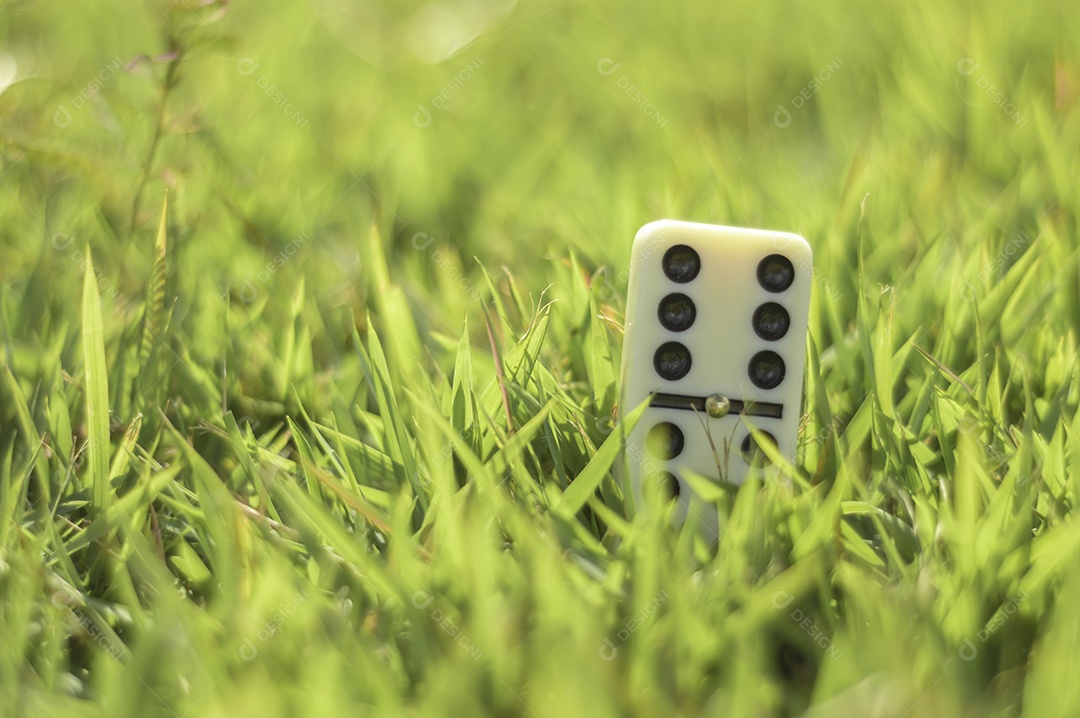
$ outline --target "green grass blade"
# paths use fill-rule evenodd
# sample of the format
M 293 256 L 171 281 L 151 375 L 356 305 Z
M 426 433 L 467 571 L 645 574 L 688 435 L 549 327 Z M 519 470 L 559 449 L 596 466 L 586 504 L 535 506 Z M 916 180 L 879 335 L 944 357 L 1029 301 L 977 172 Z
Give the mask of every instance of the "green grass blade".
M 95 512 L 107 514 L 113 498 L 109 469 L 110 445 L 108 380 L 105 353 L 105 344 L 101 302 L 96 275 L 88 247 L 87 252 L 87 264 L 84 278 L 82 314 L 83 325 L 82 348 L 83 352 L 88 451 L 89 458 L 84 483 L 91 485 Z
M 645 403 L 631 411 L 607 438 L 582 472 L 575 477 L 554 508 L 558 512 L 568 515 L 576 514 L 587 502 L 602 480 L 608 476 L 623 446 L 623 435 L 631 431 L 649 404 Z

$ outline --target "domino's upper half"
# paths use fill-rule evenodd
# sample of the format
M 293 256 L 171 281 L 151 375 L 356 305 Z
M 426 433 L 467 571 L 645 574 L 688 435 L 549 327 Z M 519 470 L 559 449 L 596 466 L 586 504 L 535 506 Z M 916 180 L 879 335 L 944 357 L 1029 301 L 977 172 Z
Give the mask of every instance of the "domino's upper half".
M 801 404 L 812 269 L 812 251 L 804 238 L 788 233 L 663 220 L 644 225 L 634 239 L 630 266 L 620 405 L 626 413 L 652 396 L 651 404 L 627 438 L 626 465 L 637 500 L 642 500 L 642 482 L 649 476 L 662 481 L 679 501 L 678 517 L 682 521 L 690 507 L 692 492 L 684 477 L 688 469 L 705 477 L 740 483 L 745 477 L 757 446 L 749 426 L 755 427 L 764 439 L 774 441 L 781 455 L 794 458 Z

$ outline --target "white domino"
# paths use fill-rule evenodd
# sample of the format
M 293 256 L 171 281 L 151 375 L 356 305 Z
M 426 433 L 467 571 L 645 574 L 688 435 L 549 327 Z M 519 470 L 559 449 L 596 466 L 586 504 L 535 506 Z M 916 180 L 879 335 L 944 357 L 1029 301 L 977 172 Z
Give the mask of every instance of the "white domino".
M 676 521 L 684 521 L 691 504 L 692 489 L 684 477 L 686 471 L 738 484 L 744 481 L 757 447 L 749 425 L 773 438 L 781 455 L 794 459 L 801 407 L 812 262 L 811 248 L 801 236 L 786 233 L 663 220 L 642 226 L 634 239 L 629 278 L 620 405 L 626 413 L 652 396 L 652 401 L 627 437 L 625 469 L 637 502 L 644 501 L 643 482 L 651 477 L 664 483 L 669 494 L 677 493 Z M 702 518 L 706 525 L 716 525 L 716 516 Z

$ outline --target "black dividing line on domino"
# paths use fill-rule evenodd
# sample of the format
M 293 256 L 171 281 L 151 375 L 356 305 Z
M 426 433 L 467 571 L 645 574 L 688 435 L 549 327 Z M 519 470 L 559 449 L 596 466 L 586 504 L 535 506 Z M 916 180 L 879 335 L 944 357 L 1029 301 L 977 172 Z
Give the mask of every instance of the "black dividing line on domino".
M 708 411 L 708 401 L 711 397 L 703 397 L 666 393 L 655 393 L 649 407 L 668 409 L 697 411 L 714 416 L 714 412 Z M 778 403 L 764 402 L 747 402 L 742 400 L 727 398 L 728 410 L 718 415 L 736 414 L 759 417 L 772 418 L 783 418 L 783 405 Z

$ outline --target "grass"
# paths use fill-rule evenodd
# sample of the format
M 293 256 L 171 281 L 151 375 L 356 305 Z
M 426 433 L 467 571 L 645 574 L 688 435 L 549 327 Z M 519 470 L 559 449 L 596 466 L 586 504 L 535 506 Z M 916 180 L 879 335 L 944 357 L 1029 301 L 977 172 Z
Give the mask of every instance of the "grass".
M 0 702 L 6 715 L 140 716 L 391 715 L 1075 715 L 1080 708 L 1080 557 L 1077 384 L 1080 67 L 1077 15 L 1063 4 L 880 2 L 857 5 L 704 3 L 630 6 L 613 2 L 394 3 L 130 4 L 40 3 L 0 1 L 0 664 Z M 662 217 L 799 231 L 816 251 L 799 461 L 786 478 L 714 491 L 721 537 L 670 529 L 658 512 L 629 515 L 610 469 L 619 456 L 619 429 L 613 431 L 629 243 L 638 225 Z

